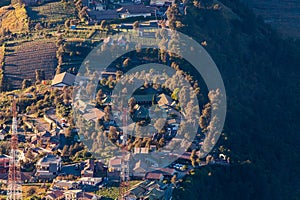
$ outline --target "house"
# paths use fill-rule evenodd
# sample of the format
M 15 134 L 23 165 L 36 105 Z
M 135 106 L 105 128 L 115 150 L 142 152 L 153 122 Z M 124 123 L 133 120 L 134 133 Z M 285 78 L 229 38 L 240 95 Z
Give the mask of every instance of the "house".
M 0 171 L 1 175 L 3 173 L 7 173 L 9 168 L 9 163 L 10 157 L 6 155 L 0 155 Z
M 167 168 L 169 167 L 165 168 L 160 168 L 153 171 L 153 173 L 160 173 L 164 175 L 164 177 L 172 177 L 176 172 L 176 170 L 171 168 Z
M 134 150 L 134 154 L 148 154 L 149 152 L 149 148 L 144 147 L 140 148 L 142 147 L 135 147 Z
M 150 120 L 149 110 L 143 106 L 141 106 L 138 104 L 137 103 L 134 107 L 134 111 L 131 116 L 131 117 L 135 120 L 133 121 Z
M 109 20 L 114 19 L 118 19 L 119 17 L 119 16 L 116 10 L 103 10 L 99 11 L 91 10 L 87 12 L 89 13 L 88 14 L 91 19 L 96 21 Z
M 64 199 L 65 195 L 64 197 L 64 192 L 59 190 L 50 190 L 52 191 L 48 191 L 46 195 L 43 199 L 48 200 L 60 200 Z
M 82 163 L 83 167 L 83 169 L 81 171 L 81 176 L 84 177 L 93 177 L 94 175 L 95 165 L 94 160 L 90 159 L 87 160 Z
M 5 129 L 1 129 L 0 132 L 0 140 L 4 140 L 5 138 L 5 134 L 6 136 L 7 132 Z
M 103 180 L 101 177 L 83 177 L 79 179 L 79 182 L 84 185 L 87 185 L 96 186 L 100 185 Z
M 76 189 L 80 186 L 79 185 L 78 183 L 74 181 L 64 180 L 57 180 L 59 181 L 54 181 L 52 185 L 52 189 L 57 190 L 65 190 Z
M 36 176 L 40 179 L 53 179 L 57 175 L 60 170 L 61 172 L 62 161 L 61 157 L 50 154 L 47 155 L 39 160 L 38 161 L 36 164 Z
M 112 72 L 104 71 L 105 72 L 101 72 L 101 78 L 104 79 L 102 78 L 108 79 L 109 77 L 113 77 L 111 78 L 116 79 L 116 72 Z
M 81 190 L 69 190 L 64 193 L 65 197 L 65 200 L 79 200 L 77 199 L 86 200 L 99 200 L 102 198 L 92 193 L 84 192 Z
M 138 17 L 145 17 L 143 18 L 149 17 L 156 14 L 155 13 L 156 8 L 154 7 L 146 6 L 142 4 L 129 4 L 127 5 L 123 5 L 121 8 L 117 9 L 117 11 L 120 15 L 120 18 L 125 19 L 123 18 Z
M 147 167 L 148 167 L 145 163 L 140 160 L 135 164 L 135 165 L 133 169 L 133 173 L 132 173 L 135 178 L 140 178 L 140 179 L 144 178 L 146 173 L 147 173 Z
M 88 159 L 88 160 L 82 162 L 81 165 L 81 177 L 105 177 L 107 172 L 107 167 L 104 163 L 99 160 Z
M 145 178 L 146 180 L 150 180 L 154 181 L 155 180 L 161 181 L 165 178 L 164 177 L 163 173 L 157 172 L 148 172 L 147 174 L 146 172 Z
M 144 105 L 152 105 L 153 99 L 154 99 L 154 95 L 152 94 L 138 95 L 139 94 L 131 96 L 135 99 L 135 100 L 137 104 Z
M 53 78 L 51 86 L 55 87 L 72 86 L 74 84 L 76 76 L 72 74 L 65 72 L 58 74 Z
M 173 5 L 175 1 L 173 0 L 150 0 L 150 6 L 154 6 L 159 7 L 165 6 L 167 7 Z
M 158 105 L 162 107 L 166 106 L 171 105 L 173 101 L 171 97 L 168 96 L 163 93 L 161 94 L 157 97 L 157 101 Z
M 121 171 L 122 163 L 122 158 L 120 157 L 115 157 L 117 156 L 113 157 L 109 160 L 108 169 L 109 172 L 120 171 Z
M 102 119 L 105 115 L 105 114 L 102 110 L 95 108 L 94 108 L 87 110 L 87 111 L 84 115 L 83 113 L 83 118 L 88 121 L 92 121 L 96 122 L 99 120 L 97 119 Z
M 158 183 L 160 182 L 147 180 L 143 182 L 131 189 L 125 197 L 125 199 L 135 200 L 142 199 L 161 200 L 162 200 L 165 194 L 165 191 L 161 189 L 161 184 Z

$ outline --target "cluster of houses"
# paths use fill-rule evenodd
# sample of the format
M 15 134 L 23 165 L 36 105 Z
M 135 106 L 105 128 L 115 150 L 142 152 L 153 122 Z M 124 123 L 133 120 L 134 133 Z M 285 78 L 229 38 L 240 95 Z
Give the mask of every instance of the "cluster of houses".
M 175 0 L 151 0 L 149 6 L 144 5 L 144 3 L 140 0 L 136 0 L 130 1 L 122 0 L 118 2 L 114 1 L 110 2 L 99 0 L 83 0 L 83 6 L 88 6 L 88 13 L 91 19 L 96 21 L 116 19 L 123 19 L 135 17 L 145 17 L 143 18 L 154 16 L 152 17 L 163 16 L 165 12 L 170 5 L 174 4 Z M 108 3 L 113 5 L 114 9 L 108 9 Z

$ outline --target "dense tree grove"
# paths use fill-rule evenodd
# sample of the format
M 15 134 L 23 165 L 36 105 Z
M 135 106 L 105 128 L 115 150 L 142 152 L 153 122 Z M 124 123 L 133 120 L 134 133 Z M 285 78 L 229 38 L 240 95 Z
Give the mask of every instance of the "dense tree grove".
M 279 35 L 255 16 L 252 12 L 237 0 L 220 0 L 224 5 L 229 7 L 235 14 L 226 13 L 222 6 L 217 10 L 209 6 L 208 2 L 200 1 L 187 3 L 188 7 L 182 21 L 185 26 L 179 29 L 200 42 L 206 40 L 206 48 L 218 66 L 225 84 L 228 101 L 227 117 L 224 130 L 226 140 L 221 138 L 219 144 L 226 145 L 229 150 L 226 154 L 232 158 L 230 167 L 216 166 L 207 166 L 195 171 L 195 175 L 190 175 L 174 193 L 175 199 L 284 199 L 298 199 L 300 194 L 299 185 L 299 166 L 300 160 L 298 155 L 300 138 L 298 130 L 297 115 L 299 108 L 297 101 L 300 97 L 298 76 L 299 72 L 299 41 L 286 39 L 281 39 Z M 211 102 L 204 106 L 199 122 L 200 126 L 205 133 L 209 126 Z

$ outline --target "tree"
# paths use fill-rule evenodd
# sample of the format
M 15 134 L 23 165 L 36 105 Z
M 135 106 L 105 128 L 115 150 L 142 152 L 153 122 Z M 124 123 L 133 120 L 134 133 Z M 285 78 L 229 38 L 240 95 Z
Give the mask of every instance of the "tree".
M 29 197 L 35 194 L 36 192 L 36 188 L 34 187 L 30 187 L 27 192 L 27 196 Z
M 154 124 L 155 129 L 159 132 L 161 132 L 165 125 L 166 121 L 164 118 L 160 118 L 156 120 Z
M 99 105 L 101 103 L 103 95 L 103 93 L 102 89 L 99 89 L 96 95 L 96 101 Z
M 165 145 L 165 141 L 163 137 L 159 140 L 158 146 L 159 144 L 159 147 L 163 147 Z
M 66 28 L 69 28 L 70 26 L 70 21 L 71 23 L 70 19 L 67 19 L 64 24 Z
M 140 22 L 136 21 L 131 25 L 133 25 L 133 29 L 135 29 L 135 30 L 139 28 L 139 23 Z
M 118 138 L 117 132 L 117 128 L 113 126 L 110 126 L 108 138 L 113 142 L 117 142 L 116 141 Z
M 69 154 L 69 146 L 65 145 L 63 148 L 63 149 L 61 153 L 62 156 L 68 156 Z
M 37 81 L 38 83 L 42 81 L 43 80 L 45 80 L 45 74 L 44 70 L 40 70 L 39 69 L 35 70 L 36 79 L 36 83 Z
M 31 80 L 27 79 L 24 79 L 22 82 L 22 88 L 23 90 L 31 86 L 32 82 L 31 84 Z
M 171 183 L 175 185 L 176 185 L 177 177 L 177 175 L 175 173 L 171 179 Z
M 105 30 L 103 29 L 107 28 L 107 24 L 108 25 L 106 20 L 102 20 L 100 25 L 100 29 Z
M 35 30 L 37 31 L 42 29 L 43 28 L 41 24 L 39 23 L 38 22 L 35 26 Z

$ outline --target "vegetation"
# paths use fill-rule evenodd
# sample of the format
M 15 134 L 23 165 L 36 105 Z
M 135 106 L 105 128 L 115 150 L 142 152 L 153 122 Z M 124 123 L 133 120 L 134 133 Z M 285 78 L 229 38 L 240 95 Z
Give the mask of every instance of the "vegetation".
M 9 5 L 10 4 L 10 0 L 2 0 L 0 3 L 0 7 Z
M 228 146 L 230 151 L 228 155 L 232 158 L 230 167 L 211 167 L 198 169 L 195 176 L 188 177 L 182 188 L 175 191 L 175 199 L 189 198 L 200 199 L 298 199 L 300 190 L 295 187 L 299 178 L 299 169 L 297 165 L 300 161 L 297 155 L 299 140 L 298 132 L 299 125 L 296 121 L 298 108 L 296 101 L 299 97 L 299 90 L 296 85 L 300 85 L 296 76 L 299 72 L 297 65 L 299 61 L 299 41 L 282 39 L 243 5 L 235 0 L 222 0 L 223 5 L 219 3 L 220 9 L 206 9 L 194 2 L 195 6 L 190 3 L 182 19 L 183 27 L 178 28 L 200 42 L 206 39 L 207 43 L 206 48 L 218 66 L 226 86 L 228 100 L 227 119 L 225 125 L 225 136 L 229 139 L 218 143 Z M 284 119 L 283 123 L 278 123 L 280 119 Z
M 28 31 L 29 27 L 29 22 L 27 12 L 24 6 L 23 5 L 21 6 L 18 4 L 16 4 L 14 8 L 14 9 L 5 8 L 5 7 L 0 8 L 0 22 L 1 20 L 0 27 L 0 33 L 6 32 L 24 32 Z

